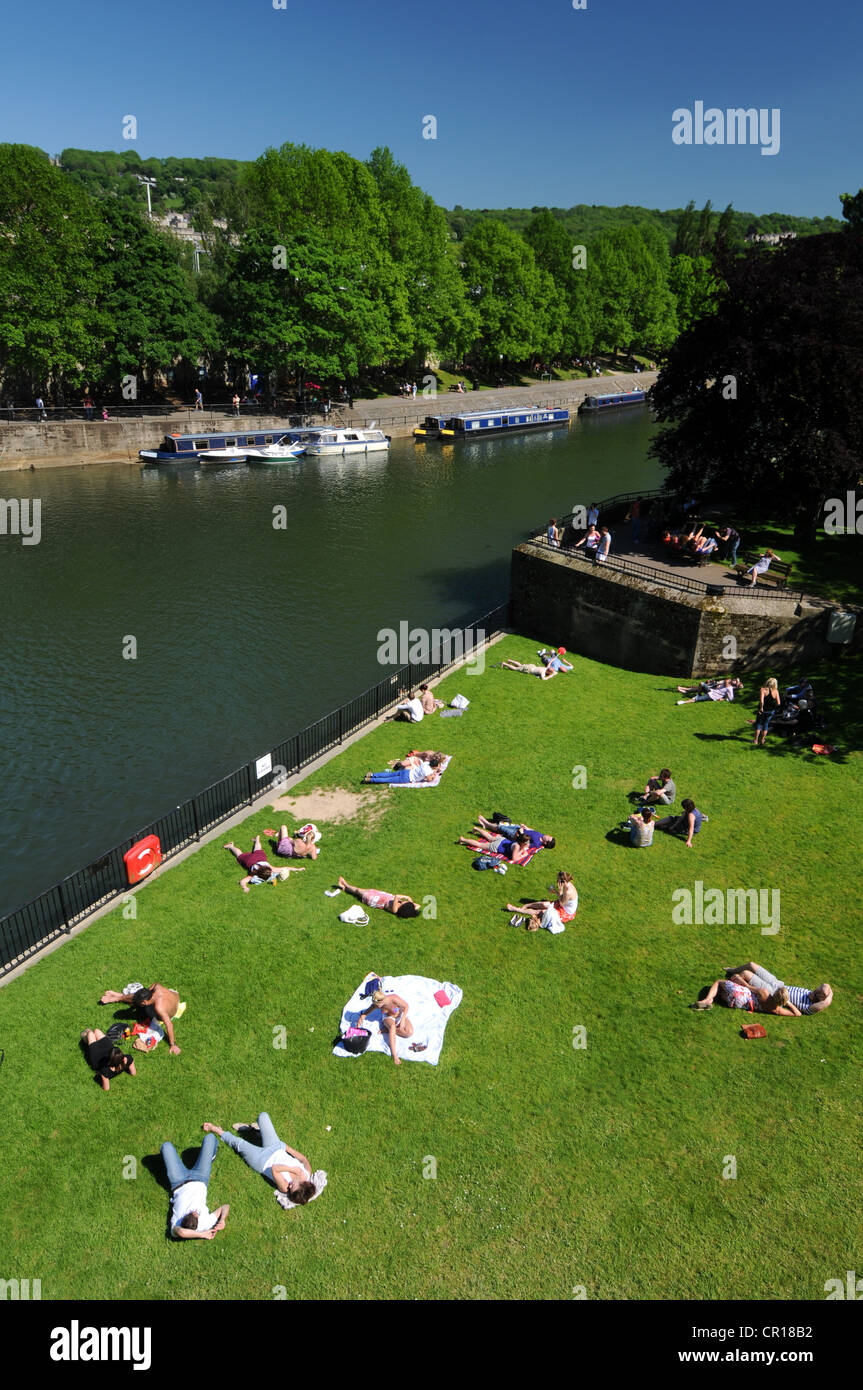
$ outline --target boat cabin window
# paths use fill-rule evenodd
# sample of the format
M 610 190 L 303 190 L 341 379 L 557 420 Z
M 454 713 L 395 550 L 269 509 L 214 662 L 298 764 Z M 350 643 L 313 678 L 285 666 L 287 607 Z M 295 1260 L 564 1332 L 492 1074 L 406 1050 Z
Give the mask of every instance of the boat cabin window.
M 236 446 L 237 442 L 236 438 L 225 438 L 225 446 L 228 447 Z
M 265 444 L 268 445 L 272 444 L 274 441 L 274 437 L 271 435 L 266 435 L 264 441 Z
M 208 440 L 194 440 L 194 449 L 198 451 L 202 451 L 207 449 L 211 446 Z

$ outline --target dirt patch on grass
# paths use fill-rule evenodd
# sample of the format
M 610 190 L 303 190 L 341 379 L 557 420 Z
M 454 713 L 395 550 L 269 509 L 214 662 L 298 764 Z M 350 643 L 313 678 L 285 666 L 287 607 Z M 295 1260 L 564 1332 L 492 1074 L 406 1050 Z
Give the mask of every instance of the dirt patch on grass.
M 386 811 L 388 798 L 375 792 L 358 792 L 337 788 L 328 790 L 317 789 L 306 795 L 298 797 L 284 796 L 272 802 L 273 809 L 285 813 L 288 818 L 296 818 L 299 822 L 310 821 L 337 824 L 358 819 L 365 824 L 374 825 Z

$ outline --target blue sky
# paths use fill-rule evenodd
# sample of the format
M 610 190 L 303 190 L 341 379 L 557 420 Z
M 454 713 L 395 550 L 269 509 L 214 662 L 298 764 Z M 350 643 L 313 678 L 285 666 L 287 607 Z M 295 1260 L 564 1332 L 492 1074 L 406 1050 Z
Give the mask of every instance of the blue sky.
M 66 147 L 137 150 L 141 156 L 179 154 L 255 158 L 265 147 L 289 141 L 346 150 L 361 159 L 385 143 L 438 203 L 476 207 L 629 203 L 662 208 L 711 201 L 745 210 L 840 216 L 838 194 L 863 185 L 861 142 L 863 6 L 854 0 L 587 0 L 587 9 L 574 11 L 571 0 L 437 0 L 432 4 L 387 0 L 290 0 L 278 11 L 269 0 L 88 0 L 82 5 L 44 0 L 36 6 L 5 7 L 3 26 L 5 63 L 0 102 L 0 140 L 35 144 L 54 154 Z M 780 108 L 780 153 L 765 157 L 758 146 L 674 145 L 671 113 L 698 101 L 709 107 Z M 122 140 L 123 116 L 137 117 L 138 140 Z M 423 116 L 436 117 L 437 139 L 422 139 Z

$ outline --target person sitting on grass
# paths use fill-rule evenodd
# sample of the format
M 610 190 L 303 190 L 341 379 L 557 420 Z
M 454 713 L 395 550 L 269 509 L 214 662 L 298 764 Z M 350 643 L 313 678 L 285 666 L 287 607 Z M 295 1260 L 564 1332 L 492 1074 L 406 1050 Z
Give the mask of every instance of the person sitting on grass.
M 213 1214 L 207 1208 L 207 1191 L 212 1164 L 219 1144 L 214 1136 L 207 1135 L 201 1147 L 199 1156 L 193 1168 L 189 1169 L 182 1161 L 174 1145 L 168 1141 L 162 1143 L 161 1152 L 171 1190 L 171 1213 L 170 1222 L 171 1236 L 176 1239 L 213 1239 L 216 1233 L 224 1229 L 230 1208 L 227 1204 L 220 1206 Z
M 781 1016 L 799 1016 L 800 1010 L 790 1003 L 788 991 L 785 986 L 773 991 L 763 988 L 751 988 L 724 978 L 714 982 L 690 1008 L 703 1011 L 712 1008 L 714 1001 L 725 1007 Z
M 634 847 L 649 847 L 653 842 L 653 836 L 656 823 L 654 813 L 649 807 L 644 807 L 641 811 L 632 813 L 629 818 L 630 836 L 630 844 Z
M 735 693 L 742 690 L 742 683 L 740 678 L 726 677 L 715 683 L 709 683 L 706 689 L 702 689 L 696 694 L 687 698 L 679 699 L 676 703 L 680 705 L 697 702 L 710 701 L 734 701 Z
M 514 914 L 510 921 L 514 926 L 520 918 L 527 917 L 526 930 L 535 932 L 541 928 L 550 928 L 557 932 L 562 931 L 565 924 L 574 919 L 578 908 L 578 893 L 572 880 L 572 875 L 561 870 L 557 876 L 557 897 L 554 901 L 544 900 L 527 902 L 520 907 L 513 904 L 507 904 L 505 910 Z
M 395 993 L 386 994 L 380 989 L 376 989 L 371 996 L 371 1005 L 359 1015 L 356 1026 L 360 1028 L 364 1027 L 366 1016 L 375 1009 L 379 1009 L 382 1015 L 380 1032 L 387 1036 L 394 1063 L 399 1066 L 402 1062 L 397 1053 L 396 1037 L 409 1037 L 413 1035 L 413 1025 L 407 1017 L 409 1006 L 407 1002 Z
M 643 794 L 643 800 L 646 805 L 660 804 L 668 806 L 672 804 L 676 798 L 676 785 L 672 779 L 670 770 L 665 768 L 649 779 Z
M 741 579 L 751 576 L 749 587 L 755 587 L 759 575 L 763 574 L 767 572 L 773 560 L 779 560 L 780 558 L 772 549 L 767 548 L 750 568 L 746 570 Z
M 731 982 L 748 988 L 754 993 L 765 993 L 772 994 L 784 988 L 787 992 L 789 1005 L 797 1010 L 800 1015 L 807 1015 L 822 1011 L 829 1007 L 833 1000 L 833 992 L 829 983 L 823 983 L 813 990 L 795 986 L 787 986 L 770 972 L 755 962 L 751 961 L 742 966 L 727 969 L 725 975 Z
M 419 754 L 412 754 L 397 763 L 387 772 L 368 772 L 362 781 L 367 784 L 394 784 L 427 783 L 435 781 L 438 777 L 443 759 L 440 753 L 432 753 L 427 760 Z
M 550 665 L 538 665 L 527 663 L 522 663 L 510 658 L 499 663 L 501 669 L 510 670 L 525 673 L 546 680 L 553 678 L 557 673 Z
M 525 836 L 533 848 L 537 849 L 543 848 L 552 849 L 556 846 L 555 837 L 538 831 L 523 824 L 510 822 L 502 820 L 495 821 L 478 814 L 477 819 L 477 825 L 483 830 L 501 834 L 511 838 L 518 836 Z
M 85 1045 L 85 1050 L 88 1063 L 96 1074 L 103 1090 L 109 1091 L 111 1079 L 126 1073 L 132 1076 L 137 1075 L 133 1059 L 119 1048 L 99 1029 L 88 1028 L 81 1033 L 81 1040 Z
M 708 817 L 700 812 L 691 799 L 684 799 L 682 803 L 683 814 L 676 816 L 668 816 L 656 821 L 657 828 L 670 834 L 677 835 L 686 834 L 686 847 L 691 849 L 693 836 L 699 832 L 703 822 L 707 821 Z
M 338 879 L 338 886 L 347 893 L 358 898 L 364 906 L 385 911 L 402 918 L 410 918 L 419 917 L 421 910 L 420 905 L 406 895 L 392 894 L 377 889 L 363 889 L 349 884 L 341 875 Z
M 147 1020 L 157 1022 L 163 1027 L 169 1042 L 169 1051 L 177 1056 L 182 1050 L 176 1045 L 172 1021 L 181 1017 L 186 1007 L 185 1003 L 181 1003 L 179 993 L 175 990 L 167 988 L 155 982 L 150 988 L 142 987 L 130 994 L 108 990 L 102 994 L 100 1004 L 123 1003 L 140 1011 Z
M 473 852 L 481 854 L 486 853 L 499 854 L 513 864 L 523 863 L 531 857 L 531 845 L 526 835 L 518 834 L 513 840 L 500 833 L 496 826 L 494 832 L 475 825 L 478 838 L 459 837 L 456 843 L 470 848 Z
M 304 1205 L 317 1195 L 309 1159 L 280 1140 L 268 1114 L 261 1112 L 256 1123 L 233 1125 L 234 1130 L 259 1133 L 261 1142 L 256 1145 L 207 1121 L 201 1127 L 209 1135 L 216 1136 L 242 1156 L 249 1166 L 274 1186 L 279 1192 L 288 1196 L 293 1205 Z
M 290 874 L 305 871 L 301 868 L 275 867 L 270 864 L 265 853 L 261 847 L 261 835 L 256 835 L 252 850 L 244 853 L 231 841 L 223 847 L 233 854 L 240 865 L 247 870 L 246 876 L 240 880 L 240 886 L 245 893 L 250 892 L 250 886 L 258 886 L 264 883 L 275 884 L 288 878 Z M 287 839 L 286 827 L 282 826 L 282 842 Z

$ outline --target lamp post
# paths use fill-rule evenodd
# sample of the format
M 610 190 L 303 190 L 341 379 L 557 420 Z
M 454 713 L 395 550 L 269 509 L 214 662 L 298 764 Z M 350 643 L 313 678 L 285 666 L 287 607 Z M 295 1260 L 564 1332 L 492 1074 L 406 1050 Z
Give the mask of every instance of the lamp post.
M 152 219 L 151 197 L 150 188 L 156 186 L 156 179 L 146 176 L 135 175 L 137 180 L 146 187 L 148 208 L 148 217 Z

